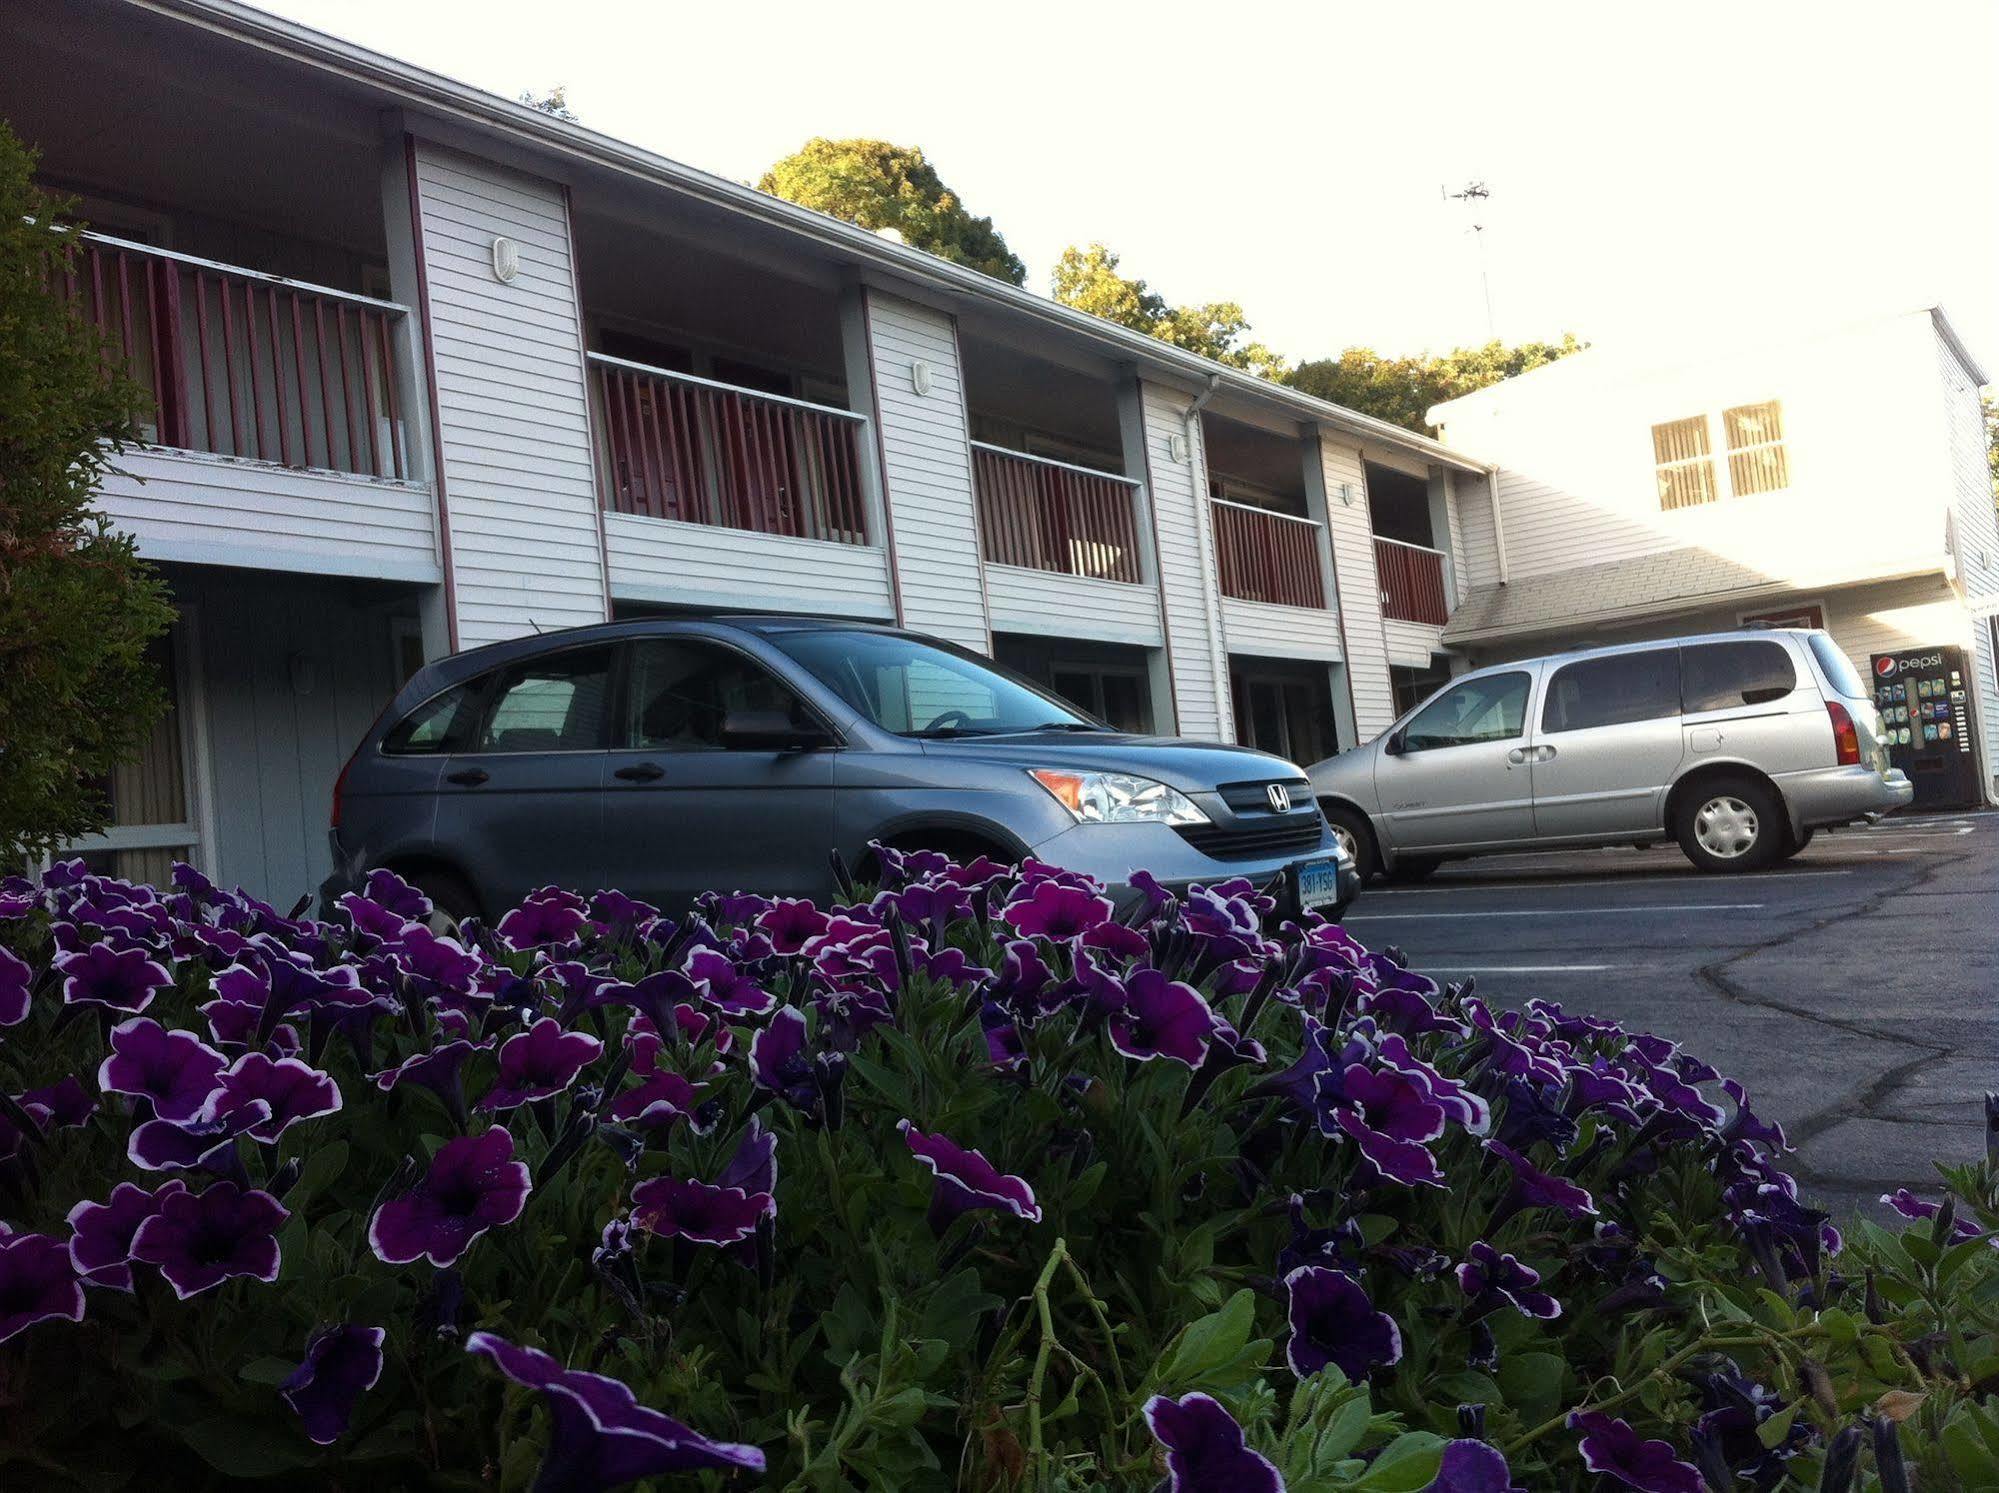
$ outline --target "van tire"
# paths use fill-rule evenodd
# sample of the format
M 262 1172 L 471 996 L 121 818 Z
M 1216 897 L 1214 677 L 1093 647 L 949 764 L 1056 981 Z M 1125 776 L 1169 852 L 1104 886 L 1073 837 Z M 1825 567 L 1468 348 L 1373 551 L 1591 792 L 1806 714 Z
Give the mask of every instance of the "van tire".
M 1350 850 L 1359 879 L 1363 882 L 1382 872 L 1375 836 L 1371 825 L 1364 814 L 1344 805 L 1327 802 L 1322 804 L 1322 809 L 1334 835 Z
M 478 899 L 464 880 L 449 870 L 427 867 L 405 873 L 405 879 L 432 902 L 432 915 L 427 922 L 432 931 L 442 936 L 457 937 L 460 922 L 482 915 Z
M 1681 793 L 1675 808 L 1674 833 L 1685 855 L 1698 869 L 1709 872 L 1740 872 L 1764 869 L 1780 858 L 1790 838 L 1788 820 L 1780 796 L 1766 784 L 1746 776 L 1716 776 Z
M 1788 861 L 1803 851 L 1812 841 L 1815 831 L 1809 828 L 1799 832 L 1786 835 L 1784 844 L 1776 858 L 1777 863 Z
M 1416 883 L 1427 879 L 1443 864 L 1443 858 L 1431 856 L 1404 856 L 1397 859 L 1393 867 L 1385 873 L 1386 879 L 1392 883 Z

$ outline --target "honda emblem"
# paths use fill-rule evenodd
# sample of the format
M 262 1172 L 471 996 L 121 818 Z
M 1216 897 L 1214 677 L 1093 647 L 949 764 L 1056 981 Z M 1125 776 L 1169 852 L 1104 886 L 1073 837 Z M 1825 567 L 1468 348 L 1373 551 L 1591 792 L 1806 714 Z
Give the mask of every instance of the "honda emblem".
M 1287 786 L 1282 783 L 1270 783 L 1266 790 L 1268 801 L 1272 810 L 1279 813 L 1289 812 L 1291 808 L 1291 800 Z

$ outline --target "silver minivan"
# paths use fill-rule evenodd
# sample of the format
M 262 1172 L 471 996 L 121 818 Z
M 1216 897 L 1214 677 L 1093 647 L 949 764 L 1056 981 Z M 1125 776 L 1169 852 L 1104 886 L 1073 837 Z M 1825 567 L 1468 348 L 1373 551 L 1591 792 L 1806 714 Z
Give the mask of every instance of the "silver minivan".
M 1819 828 L 1874 818 L 1912 802 L 1913 785 L 1889 763 L 1880 717 L 1867 687 L 1829 635 L 1817 630 L 1750 629 L 1576 651 L 1482 668 L 1455 678 L 1371 742 L 1314 765 L 1308 774 L 1334 832 L 1365 874 L 1418 879 L 1447 859 L 1497 852 L 1676 840 L 1695 866 L 1710 871 L 1754 870 L 1796 854 Z

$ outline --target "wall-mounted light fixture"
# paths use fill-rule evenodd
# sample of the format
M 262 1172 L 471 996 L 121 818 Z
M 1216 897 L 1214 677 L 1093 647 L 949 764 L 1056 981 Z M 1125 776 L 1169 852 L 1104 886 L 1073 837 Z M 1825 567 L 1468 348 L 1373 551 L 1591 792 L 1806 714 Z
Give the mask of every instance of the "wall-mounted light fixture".
M 927 396 L 932 390 L 932 372 L 931 365 L 924 361 L 919 360 L 912 362 L 910 372 L 911 384 L 915 393 L 920 396 Z
M 1189 445 L 1186 436 L 1180 433 L 1168 434 L 1167 447 L 1169 459 L 1176 463 L 1184 464 L 1188 462 L 1190 457 Z
M 501 236 L 495 238 L 491 245 L 491 269 L 495 278 L 503 283 L 512 283 L 520 272 L 519 248 L 514 240 Z
M 1338 492 L 1343 505 L 1351 507 L 1354 501 L 1354 489 L 1351 483 L 1342 482 L 1339 486 Z

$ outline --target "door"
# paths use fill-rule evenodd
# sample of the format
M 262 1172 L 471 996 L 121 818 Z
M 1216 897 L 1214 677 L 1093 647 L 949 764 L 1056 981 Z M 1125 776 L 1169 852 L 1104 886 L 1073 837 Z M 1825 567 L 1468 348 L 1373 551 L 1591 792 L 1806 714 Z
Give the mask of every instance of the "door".
M 1680 649 L 1666 647 L 1598 656 L 1553 666 L 1544 689 L 1538 728 L 1531 744 L 1535 833 L 1541 839 L 1601 839 L 1663 830 L 1664 794 L 1677 772 L 1686 748 L 1682 726 Z
M 478 721 L 463 749 L 445 758 L 438 783 L 437 842 L 472 878 L 494 920 L 532 889 L 549 884 L 586 893 L 604 885 L 598 833 L 609 709 L 612 648 L 600 643 L 553 652 L 507 665 L 488 680 Z
M 780 712 L 807 724 L 820 725 L 805 704 L 760 662 L 734 646 L 702 636 L 649 637 L 625 644 L 625 676 L 608 764 L 603 843 L 610 882 L 633 895 L 670 909 L 681 909 L 705 890 L 758 892 L 773 895 L 819 895 L 829 880 L 828 857 L 833 846 L 835 750 L 731 749 L 724 744 L 723 721 L 733 711 Z
M 1375 769 L 1377 794 L 1388 839 L 1398 852 L 1424 852 L 1472 848 L 1525 841 L 1533 836 L 1533 770 L 1525 745 L 1527 713 L 1534 675 L 1526 668 L 1467 678 L 1430 702 L 1398 734 L 1401 751 L 1379 753 Z

